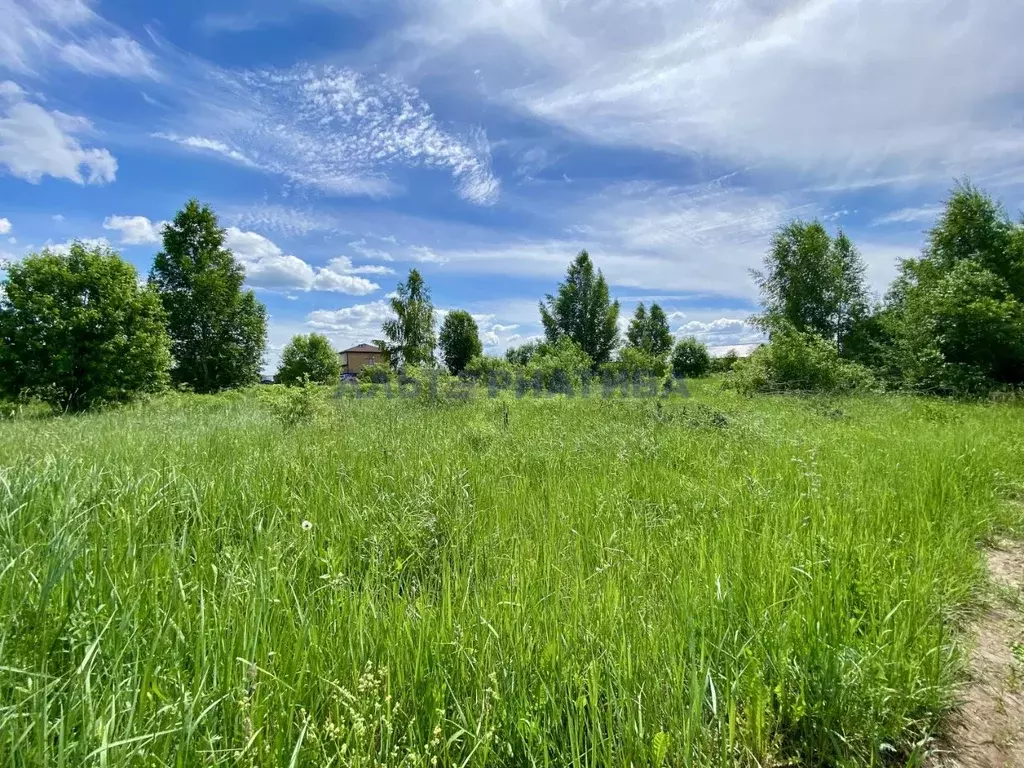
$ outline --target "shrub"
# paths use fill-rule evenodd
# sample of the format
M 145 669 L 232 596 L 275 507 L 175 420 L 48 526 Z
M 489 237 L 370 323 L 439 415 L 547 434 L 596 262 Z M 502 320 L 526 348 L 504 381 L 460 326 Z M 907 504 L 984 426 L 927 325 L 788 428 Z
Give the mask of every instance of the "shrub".
M 669 366 L 666 360 L 639 347 L 627 346 L 620 351 L 617 360 L 602 366 L 602 374 L 632 379 L 647 378 L 663 379 L 668 374 Z
M 697 378 L 707 375 L 711 368 L 711 357 L 706 345 L 700 342 L 694 337 L 680 339 L 673 350 L 671 359 L 673 375 L 679 378 Z
M 54 407 L 66 410 L 81 410 L 103 403 L 125 402 L 164 389 L 169 381 L 170 345 L 160 298 L 151 288 L 139 286 L 136 269 L 115 252 L 102 247 L 90 249 L 76 242 L 66 255 L 45 251 L 11 265 L 0 295 L 0 385 L 8 396 L 32 395 Z
M 361 382 L 367 383 L 382 384 L 392 382 L 395 378 L 395 372 L 387 363 L 373 363 L 363 367 L 357 374 L 357 379 Z
M 304 381 L 320 384 L 334 384 L 340 379 L 341 365 L 339 355 L 335 352 L 326 336 L 313 333 L 307 336 L 303 335 L 296 335 L 284 349 L 280 366 L 274 382 L 292 386 Z
M 791 326 L 783 325 L 773 335 L 770 343 L 759 348 L 748 358 L 737 363 L 734 369 L 734 376 L 727 384 L 747 393 L 795 391 L 808 392 L 847 392 L 872 386 L 874 382 L 871 373 L 862 365 L 840 359 L 836 346 L 814 334 L 797 331 Z
M 539 351 L 525 368 L 525 376 L 532 382 L 538 382 L 544 390 L 555 392 L 566 392 L 580 388 L 583 376 L 589 374 L 593 366 L 592 360 L 577 343 L 566 337 L 562 337 L 557 342 L 541 344 Z
M 481 355 L 474 358 L 468 363 L 463 371 L 463 375 L 479 383 L 486 384 L 493 384 L 497 386 L 508 386 L 513 382 L 517 371 L 522 369 L 502 358 Z

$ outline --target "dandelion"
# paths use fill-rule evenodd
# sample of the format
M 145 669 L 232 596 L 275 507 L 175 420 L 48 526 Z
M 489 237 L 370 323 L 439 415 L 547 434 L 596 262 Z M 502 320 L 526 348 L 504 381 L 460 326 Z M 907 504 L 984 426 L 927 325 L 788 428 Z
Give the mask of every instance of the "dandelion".
M 301 524 L 302 530 L 307 531 L 311 530 L 313 527 L 313 523 L 307 520 L 303 520 Z

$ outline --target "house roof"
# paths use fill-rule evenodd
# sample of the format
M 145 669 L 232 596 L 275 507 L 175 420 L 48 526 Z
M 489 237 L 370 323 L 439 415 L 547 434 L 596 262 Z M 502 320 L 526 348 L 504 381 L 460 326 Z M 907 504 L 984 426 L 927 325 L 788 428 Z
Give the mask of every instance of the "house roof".
M 363 344 L 359 344 L 348 349 L 342 350 L 342 353 L 356 353 L 360 352 L 369 353 L 380 353 L 381 351 L 378 347 L 365 343 Z

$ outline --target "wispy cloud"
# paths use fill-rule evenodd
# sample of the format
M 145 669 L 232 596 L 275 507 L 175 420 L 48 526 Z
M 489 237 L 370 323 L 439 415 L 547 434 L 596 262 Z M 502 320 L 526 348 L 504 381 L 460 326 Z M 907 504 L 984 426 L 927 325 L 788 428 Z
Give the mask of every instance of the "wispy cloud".
M 133 79 L 158 77 L 153 57 L 143 46 L 97 14 L 88 0 L 0 0 L 0 18 L 4 19 L 0 34 L 0 66 L 20 74 L 40 75 L 53 67 L 69 67 L 88 75 L 115 76 Z
M 69 43 L 61 48 L 59 56 L 62 60 L 74 68 L 84 73 L 91 74 L 113 75 L 133 79 L 156 78 L 157 74 L 152 57 L 139 43 L 132 39 L 124 37 L 107 38 L 103 37 L 94 37 L 81 44 L 77 43 Z
M 877 218 L 872 222 L 873 226 L 934 221 L 943 212 L 943 206 L 939 204 L 930 204 L 922 206 L 899 209 Z
M 459 63 L 472 66 L 478 86 L 488 96 L 601 143 L 660 149 L 783 170 L 838 187 L 887 183 L 946 183 L 953 176 L 968 172 L 978 177 L 1009 172 L 1024 181 L 1024 126 L 1021 122 L 1019 95 L 1024 88 L 1024 50 L 1016 33 L 1024 24 L 1024 5 L 1013 2 L 964 3 L 959 0 L 848 1 L 844 0 L 733 0 L 729 2 L 626 0 L 596 4 L 585 0 L 439 0 L 408 6 L 407 23 L 391 40 L 395 66 L 455 69 Z
M 402 168 L 442 169 L 452 175 L 458 195 L 470 202 L 485 206 L 497 201 L 501 184 L 492 172 L 489 143 L 482 129 L 472 128 L 457 134 L 443 128 L 416 89 L 390 76 L 363 74 L 346 68 L 302 66 L 288 70 L 229 72 L 202 66 L 194 87 L 203 98 L 190 98 L 184 124 L 156 135 L 193 149 L 212 152 L 284 177 L 293 182 L 332 195 L 388 196 L 400 190 L 391 173 Z

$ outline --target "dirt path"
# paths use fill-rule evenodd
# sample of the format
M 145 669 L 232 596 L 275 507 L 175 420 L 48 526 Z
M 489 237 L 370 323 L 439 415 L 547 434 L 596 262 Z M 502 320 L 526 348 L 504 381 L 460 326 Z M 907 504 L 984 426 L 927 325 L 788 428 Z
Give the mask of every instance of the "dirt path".
M 1024 543 L 1002 542 L 988 553 L 988 566 L 993 586 L 991 598 L 977 625 L 977 638 L 970 665 L 969 679 L 962 693 L 962 705 L 955 716 L 954 725 L 944 751 L 931 763 L 934 768 L 1024 768 Z

